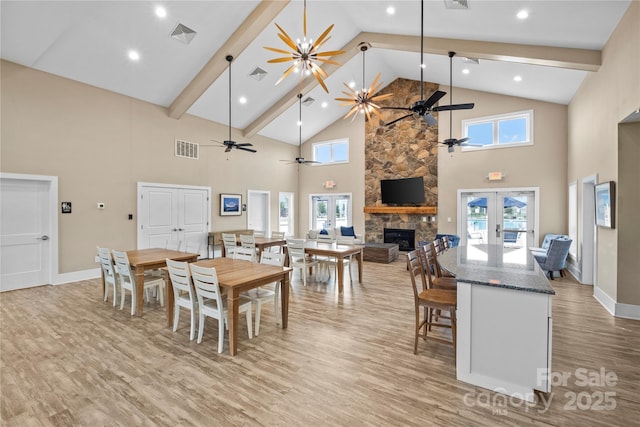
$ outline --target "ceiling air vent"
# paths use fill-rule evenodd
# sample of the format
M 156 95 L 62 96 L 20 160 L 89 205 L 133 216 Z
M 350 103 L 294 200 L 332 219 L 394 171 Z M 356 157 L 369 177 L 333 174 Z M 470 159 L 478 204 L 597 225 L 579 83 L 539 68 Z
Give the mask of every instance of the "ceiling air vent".
M 466 0 L 444 0 L 446 10 L 447 9 L 468 9 L 468 1 Z
M 180 140 L 176 139 L 175 142 L 175 156 L 180 157 L 194 159 L 199 159 L 199 144 Z
M 305 105 L 303 106 L 307 107 L 311 105 L 315 102 L 315 99 L 310 97 L 308 97 L 302 101 L 302 105 Z
M 183 43 L 188 45 L 193 39 L 197 33 L 193 30 L 180 23 L 179 22 L 174 29 L 171 34 L 171 38 L 173 38 Z
M 248 75 L 258 81 L 260 81 L 267 75 L 267 71 L 259 67 L 257 67 Z

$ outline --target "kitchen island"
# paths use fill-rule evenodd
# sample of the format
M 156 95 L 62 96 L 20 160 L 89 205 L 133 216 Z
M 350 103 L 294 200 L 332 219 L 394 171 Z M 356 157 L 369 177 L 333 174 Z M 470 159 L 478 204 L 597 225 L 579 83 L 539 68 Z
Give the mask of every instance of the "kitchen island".
M 473 245 L 453 248 L 437 256 L 441 266 L 455 275 L 458 281 L 457 302 L 457 337 L 456 370 L 458 380 L 532 402 L 534 398 L 533 389 L 549 393 L 550 387 L 552 328 L 551 303 L 555 292 L 534 258 L 529 253 L 525 264 L 508 264 L 503 261 L 501 248 L 495 245 Z

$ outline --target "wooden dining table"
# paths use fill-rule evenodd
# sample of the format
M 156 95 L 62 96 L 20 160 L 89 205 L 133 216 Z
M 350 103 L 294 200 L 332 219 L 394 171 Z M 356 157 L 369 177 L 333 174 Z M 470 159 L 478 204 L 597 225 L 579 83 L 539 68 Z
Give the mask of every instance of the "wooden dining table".
M 264 249 L 277 246 L 283 247 L 287 244 L 285 239 L 265 237 L 254 237 L 256 246 L 258 253 L 258 260 L 259 260 Z M 222 256 L 224 257 L 226 254 L 225 249 L 223 244 L 222 249 Z M 240 238 L 238 234 L 237 239 L 237 244 L 240 245 Z
M 158 269 L 166 266 L 166 258 L 178 261 L 196 262 L 200 254 L 183 252 L 159 248 L 150 248 L 148 249 L 142 249 L 126 251 L 132 271 L 135 276 L 136 284 L 144 284 L 144 274 L 146 270 Z M 136 285 L 136 313 L 139 317 L 143 314 L 144 298 L 144 286 Z M 167 291 L 167 297 L 170 295 Z M 173 296 L 171 291 L 171 298 Z
M 242 292 L 274 282 L 281 282 L 281 323 L 283 330 L 288 327 L 289 278 L 289 274 L 292 269 L 288 267 L 282 267 L 229 258 L 219 258 L 197 261 L 195 265 L 206 267 L 214 267 L 215 269 L 221 291 L 226 290 L 227 300 L 229 336 L 229 350 L 231 355 L 237 355 L 239 304 L 239 297 Z M 167 325 L 173 327 L 174 305 L 174 296 L 172 283 L 167 269 L 165 275 L 165 281 L 167 285 L 167 294 L 165 300 L 167 319 Z
M 323 242 L 312 240 L 305 242 L 305 254 L 330 257 L 334 257 L 337 259 L 338 287 L 338 291 L 340 294 L 343 290 L 344 272 L 344 259 L 349 256 L 355 256 L 358 263 L 358 271 L 359 283 L 362 283 L 362 278 L 363 245 L 349 245 L 339 244 L 335 242 Z

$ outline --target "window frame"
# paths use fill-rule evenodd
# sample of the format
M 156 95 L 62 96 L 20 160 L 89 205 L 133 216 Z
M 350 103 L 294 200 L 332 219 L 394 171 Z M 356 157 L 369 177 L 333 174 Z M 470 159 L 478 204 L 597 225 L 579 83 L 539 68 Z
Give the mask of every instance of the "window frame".
M 350 161 L 350 145 L 349 138 L 341 138 L 337 139 L 326 141 L 312 143 L 312 157 L 314 161 L 318 161 L 317 150 L 318 147 L 326 146 L 330 146 L 331 156 L 331 160 L 327 162 L 318 163 L 312 164 L 315 166 L 329 165 L 344 164 L 348 164 Z M 346 145 L 346 160 L 341 161 L 337 161 L 333 160 L 334 154 L 334 145 L 342 145 L 342 144 Z
M 472 125 L 492 123 L 493 139 L 491 144 L 476 147 L 470 146 L 462 146 L 462 151 L 477 151 L 490 149 L 519 147 L 530 146 L 534 145 L 534 109 L 508 113 L 462 120 L 461 123 L 463 137 L 468 137 L 468 128 Z M 521 118 L 526 118 L 526 141 L 510 143 L 499 143 L 499 124 L 504 121 Z M 473 139 L 468 142 L 473 145 Z

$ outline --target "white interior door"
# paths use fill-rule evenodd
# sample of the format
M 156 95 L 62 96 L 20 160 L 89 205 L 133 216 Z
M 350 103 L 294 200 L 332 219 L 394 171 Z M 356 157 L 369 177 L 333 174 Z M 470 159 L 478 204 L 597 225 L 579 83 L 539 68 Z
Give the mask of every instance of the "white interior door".
M 138 188 L 138 249 L 157 247 L 164 248 L 168 241 L 181 241 L 181 250 L 198 252 L 205 257 L 206 251 L 207 234 L 210 228 L 209 222 L 210 214 L 210 189 L 203 187 L 184 187 L 156 184 L 139 183 Z
M 460 192 L 460 219 L 459 234 L 461 238 L 461 244 L 477 248 L 475 256 L 479 259 L 485 260 L 489 257 L 488 249 L 496 250 L 495 256 L 506 264 L 525 264 L 529 262 L 528 247 L 536 246 L 537 232 L 535 192 L 528 190 L 507 190 L 503 191 L 478 191 Z
M 269 235 L 270 231 L 269 205 L 270 203 L 270 193 L 265 191 L 248 190 L 247 213 L 247 228 L 256 231 L 265 233 L 265 235 Z
M 57 244 L 51 237 L 51 222 L 50 215 L 54 201 L 50 200 L 50 182 L 45 181 L 2 178 L 0 182 L 0 291 L 6 291 L 31 287 L 51 283 L 51 245 Z

